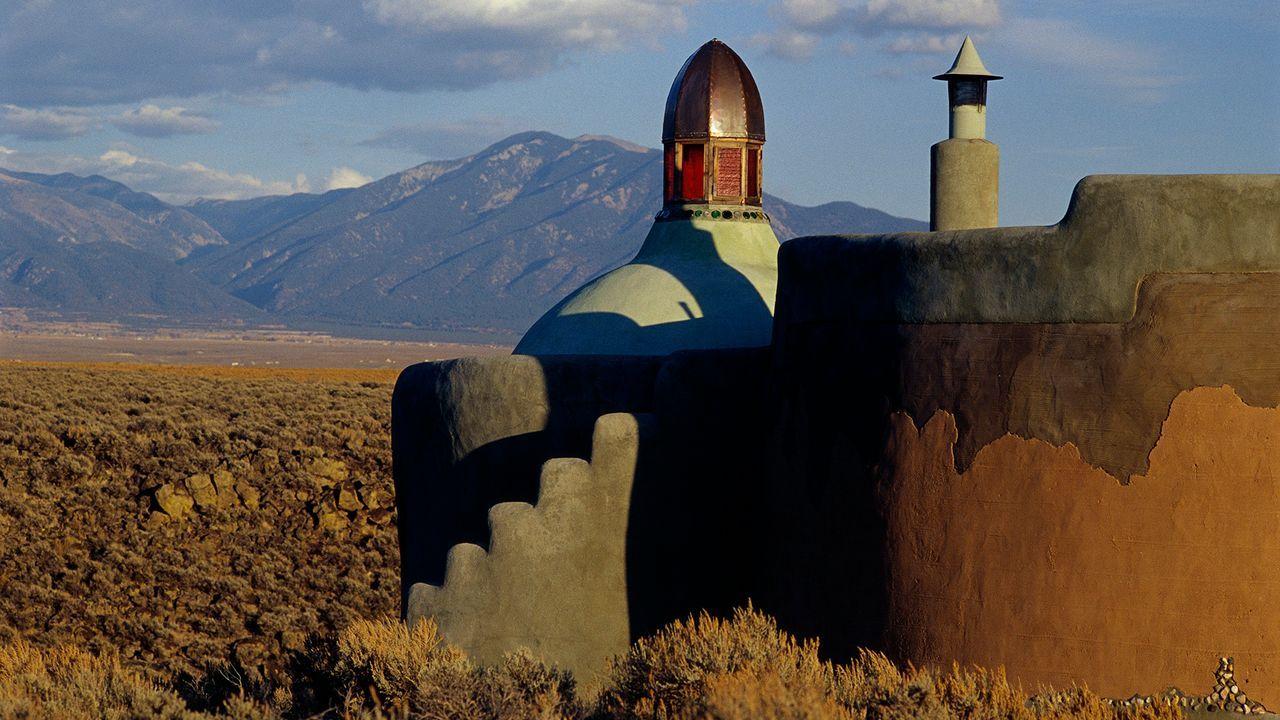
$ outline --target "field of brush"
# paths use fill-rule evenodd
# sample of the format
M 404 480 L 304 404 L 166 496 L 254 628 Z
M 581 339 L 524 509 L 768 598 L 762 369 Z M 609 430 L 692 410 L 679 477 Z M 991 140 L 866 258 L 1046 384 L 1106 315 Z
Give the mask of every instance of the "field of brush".
M 476 667 L 424 622 L 410 632 L 398 622 L 398 562 L 390 451 L 390 401 L 394 370 L 281 370 L 2 362 L 0 366 L 0 717 L 131 717 L 714 718 L 1041 718 L 1176 717 L 1176 707 L 1118 708 L 1081 689 L 1030 695 L 1009 686 L 999 672 L 901 670 L 874 653 L 837 666 L 820 659 L 817 645 L 795 642 L 759 613 L 746 609 L 730 620 L 703 618 L 671 626 L 617 660 L 599 696 L 579 692 L 571 677 L 518 652 L 496 667 Z

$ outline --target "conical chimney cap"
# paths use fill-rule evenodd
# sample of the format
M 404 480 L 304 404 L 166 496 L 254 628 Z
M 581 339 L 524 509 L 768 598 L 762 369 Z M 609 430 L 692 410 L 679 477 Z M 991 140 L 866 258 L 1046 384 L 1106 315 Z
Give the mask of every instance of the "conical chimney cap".
M 950 69 L 944 73 L 933 77 L 938 80 L 947 80 L 965 78 L 976 78 L 988 80 L 1000 80 L 1002 76 L 994 75 L 986 69 L 970 37 L 966 35 L 962 45 Z

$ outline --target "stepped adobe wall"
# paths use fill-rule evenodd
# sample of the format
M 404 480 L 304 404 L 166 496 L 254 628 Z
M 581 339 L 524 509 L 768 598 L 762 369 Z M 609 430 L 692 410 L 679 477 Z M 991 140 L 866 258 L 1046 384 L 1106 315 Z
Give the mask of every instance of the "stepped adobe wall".
M 625 651 L 631 641 L 627 602 L 627 517 L 633 485 L 641 464 L 641 446 L 652 446 L 653 416 L 614 413 L 602 416 L 595 425 L 589 462 L 578 458 L 557 458 L 542 465 L 536 504 L 506 501 L 489 508 L 487 549 L 471 542 L 455 545 L 449 550 L 445 580 L 439 587 L 421 582 L 412 586 L 405 611 L 411 623 L 421 616 L 435 616 L 442 632 L 480 662 L 496 662 L 516 647 L 525 647 L 573 671 L 580 682 L 589 683 L 611 656 Z
M 667 622 L 704 608 L 726 612 L 750 599 L 763 540 L 760 508 L 767 449 L 767 424 L 763 415 L 767 350 L 680 352 L 664 358 L 510 356 L 420 364 L 403 373 L 393 398 L 393 451 L 401 530 L 402 585 L 407 619 L 435 616 L 446 636 L 482 661 L 498 660 L 502 654 L 525 646 L 574 671 L 580 683 L 593 686 L 607 659 Z

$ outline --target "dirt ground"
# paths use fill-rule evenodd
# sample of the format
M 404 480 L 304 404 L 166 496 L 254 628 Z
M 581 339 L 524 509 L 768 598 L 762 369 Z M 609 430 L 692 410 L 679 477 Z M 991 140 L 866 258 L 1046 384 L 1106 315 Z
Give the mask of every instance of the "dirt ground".
M 222 367 L 399 369 L 419 361 L 476 355 L 509 354 L 511 347 L 494 344 L 468 344 L 344 338 L 321 333 L 253 330 L 200 331 L 187 329 L 134 330 L 111 324 L 6 322 L 0 318 L 0 359 L 40 362 L 104 362 L 171 365 L 178 364 Z

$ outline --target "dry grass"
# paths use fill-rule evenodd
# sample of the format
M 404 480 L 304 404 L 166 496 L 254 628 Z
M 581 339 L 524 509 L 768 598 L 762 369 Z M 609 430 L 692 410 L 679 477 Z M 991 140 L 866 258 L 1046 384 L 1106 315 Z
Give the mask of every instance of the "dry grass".
M 44 718 L 299 718 L 303 717 L 516 720 L 627 720 L 631 718 L 709 720 L 965 720 L 983 718 L 1010 720 L 1176 720 L 1183 713 L 1173 704 L 1119 709 L 1081 688 L 1029 695 L 1009 684 L 1002 672 L 959 668 L 942 671 L 899 668 L 879 654 L 867 652 L 849 664 L 834 665 L 820 659 L 816 643 L 800 643 L 776 629 L 771 619 L 748 608 L 726 621 L 705 616 L 674 624 L 641 642 L 615 661 L 610 683 L 592 706 L 576 696 L 571 677 L 522 653 L 511 654 L 495 667 L 476 667 L 463 652 L 441 640 L 433 623 L 425 622 L 410 630 L 396 621 L 360 621 L 342 631 L 331 644 L 313 646 L 287 688 L 244 688 L 199 711 L 174 691 L 150 683 L 111 660 L 66 648 L 43 651 L 21 642 L 0 649 L 0 716 Z
M 860 720 L 1003 718 L 1009 720 L 1100 720 L 1111 718 L 1154 720 L 1182 717 L 1182 709 L 1167 703 L 1135 709 L 1115 708 L 1087 690 L 1045 691 L 1033 696 L 1009 684 L 1003 672 L 955 667 L 947 671 L 898 667 L 880 654 L 866 651 L 848 664 L 835 665 L 821 659 L 817 642 L 800 642 L 778 629 L 772 619 L 748 607 L 727 620 L 706 616 L 670 625 L 652 637 L 642 639 L 613 664 L 609 683 L 598 700 L 597 713 L 602 717 L 626 720 L 654 719 L 691 720 L 697 719 L 746 720 L 750 718 Z
M 158 718 L 163 719 L 198 718 L 203 714 L 191 711 L 178 695 L 160 687 L 123 668 L 115 658 L 95 656 L 70 646 L 42 651 L 24 641 L 0 647 L 0 717 L 56 720 L 63 718 Z M 247 700 L 242 705 L 253 706 Z
M 154 680 L 181 678 L 184 692 L 224 695 L 227 690 L 191 685 L 217 665 L 250 683 L 285 673 L 310 634 L 329 636 L 360 619 L 395 615 L 399 604 L 398 559 L 390 465 L 390 382 L 304 371 L 270 374 L 250 370 L 231 376 L 190 375 L 187 368 L 156 370 L 102 366 L 38 366 L 0 364 L 0 643 L 24 640 L 44 649 L 70 644 L 114 656 Z M 178 518 L 162 510 L 162 499 L 181 512 Z
M 338 638 L 335 657 L 326 674 L 327 686 L 343 694 L 341 706 L 347 714 L 387 713 L 394 716 L 430 719 L 465 718 L 501 720 L 523 718 L 550 720 L 581 717 L 583 713 L 575 695 L 573 679 L 567 673 L 548 667 L 523 651 L 511 654 L 494 667 L 475 667 L 462 651 L 442 641 L 433 622 L 421 622 L 411 630 L 398 622 L 361 622 L 345 630 Z

